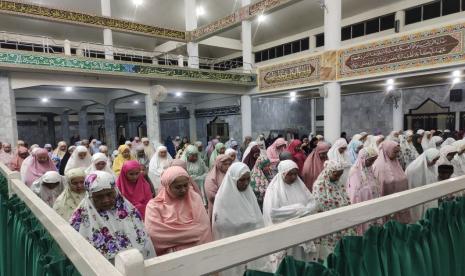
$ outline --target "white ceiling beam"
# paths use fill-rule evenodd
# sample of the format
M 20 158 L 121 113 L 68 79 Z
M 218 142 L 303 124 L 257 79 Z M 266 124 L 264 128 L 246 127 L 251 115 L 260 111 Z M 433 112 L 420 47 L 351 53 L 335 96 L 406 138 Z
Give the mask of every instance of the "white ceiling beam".
M 214 36 L 199 42 L 200 44 L 210 46 L 222 48 L 231 49 L 235 50 L 242 51 L 242 44 L 240 40 L 234 39 L 218 36 Z

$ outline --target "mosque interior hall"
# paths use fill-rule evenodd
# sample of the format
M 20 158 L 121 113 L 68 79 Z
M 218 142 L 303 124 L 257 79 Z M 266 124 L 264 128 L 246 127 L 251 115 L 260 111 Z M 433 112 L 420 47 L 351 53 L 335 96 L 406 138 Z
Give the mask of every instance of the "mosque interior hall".
M 0 221 L 0 276 L 68 275 L 265 276 L 464 275 L 465 223 L 465 0 L 9 0 L 0 0 Z

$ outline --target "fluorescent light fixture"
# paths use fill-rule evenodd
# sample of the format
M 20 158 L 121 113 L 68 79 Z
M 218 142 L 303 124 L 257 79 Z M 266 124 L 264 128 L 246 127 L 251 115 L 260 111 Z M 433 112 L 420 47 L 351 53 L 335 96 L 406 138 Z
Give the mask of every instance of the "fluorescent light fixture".
M 133 102 L 136 106 L 137 104 L 138 106 L 139 102 L 138 100 L 134 100 Z
M 181 97 L 182 96 L 182 92 L 176 92 L 175 95 L 177 97 Z
M 264 14 L 260 14 L 257 19 L 260 23 L 265 21 L 266 20 L 266 16 Z
M 387 85 L 394 85 L 394 79 L 389 79 L 386 81 Z
M 387 88 L 387 91 L 391 91 L 395 88 L 394 87 L 393 85 L 389 85 Z
M 455 84 L 459 83 L 460 82 L 460 78 L 457 77 L 453 79 L 452 83 Z
M 295 102 L 296 101 L 296 97 L 291 97 L 290 100 L 291 102 Z
M 292 92 L 290 92 L 290 96 L 292 97 L 296 97 L 296 92 L 294 91 Z
M 136 6 L 142 5 L 143 4 L 143 0 L 133 0 L 133 4 Z
M 42 98 L 41 101 L 42 103 L 46 103 L 50 101 L 49 100 L 48 98 Z
M 203 6 L 198 6 L 196 9 L 196 13 L 197 17 L 200 17 L 205 15 L 205 8 L 204 10 Z
M 73 87 L 69 86 L 68 86 L 66 87 L 65 88 L 65 92 L 72 92 L 73 91 Z
M 461 75 L 461 71 L 459 70 L 455 70 L 454 72 L 453 70 L 452 76 L 456 78 L 460 77 Z

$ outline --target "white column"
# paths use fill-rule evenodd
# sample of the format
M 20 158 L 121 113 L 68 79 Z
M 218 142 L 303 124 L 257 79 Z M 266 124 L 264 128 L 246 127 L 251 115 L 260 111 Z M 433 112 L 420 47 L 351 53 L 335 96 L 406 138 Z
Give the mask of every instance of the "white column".
M 105 135 L 105 141 L 107 146 L 109 150 L 109 153 L 118 148 L 117 147 L 116 141 L 117 139 L 116 135 L 116 131 L 117 125 L 116 127 L 115 105 L 115 101 L 111 100 L 109 103 L 104 106 L 104 113 Z
M 460 130 L 460 111 L 457 111 L 455 115 L 455 130 L 458 131 Z M 452 129 L 451 131 L 453 131 Z
M 81 140 L 86 139 L 88 139 L 88 122 L 87 107 L 82 107 L 79 112 L 79 135 Z
M 397 105 L 396 102 L 394 102 L 392 103 L 393 111 L 393 130 L 397 131 L 402 130 L 404 130 L 404 123 L 403 104 L 402 93 L 401 91 L 401 96 L 397 98 Z
M 46 117 L 47 117 L 47 121 L 48 135 L 47 142 L 53 144 L 51 145 L 56 145 L 56 140 L 55 123 L 54 116 L 56 116 L 52 113 L 48 113 Z
M 111 60 L 113 60 L 113 47 L 112 30 L 110 29 L 104 29 L 103 32 L 103 39 L 105 51 L 105 58 Z M 102 16 L 109 17 L 111 17 L 111 7 L 110 0 L 101 0 L 101 6 Z
M 196 0 L 184 0 L 185 11 L 185 15 L 186 31 L 192 31 L 197 28 Z M 199 58 L 198 43 L 194 42 L 187 42 L 188 63 L 189 68 L 199 68 Z
M 64 54 L 67 55 L 71 55 L 71 44 L 69 40 L 67 39 L 65 40 L 64 41 Z
M 244 72 L 251 72 L 253 62 L 254 62 L 252 50 L 252 34 L 251 21 L 244 20 L 243 22 L 242 20 L 242 31 L 241 35 L 242 41 L 243 67 Z M 249 0 L 242 0 L 242 5 L 243 7 L 249 5 L 251 1 Z
M 180 67 L 184 67 L 184 59 L 183 55 L 178 55 L 178 66 Z
M 309 38 L 309 49 L 312 53 L 315 50 L 316 46 L 316 39 L 315 35 L 310 35 Z
M 333 143 L 340 137 L 341 131 L 341 87 L 339 82 L 330 82 L 323 85 L 326 92 L 326 95 L 324 99 L 324 135 L 326 140 Z M 341 0 L 325 0 L 324 19 L 325 46 L 325 50 L 336 50 L 340 47 L 341 37 Z
M 190 139 L 191 143 L 193 143 L 197 141 L 197 127 L 195 113 L 195 105 L 192 104 L 189 109 L 189 116 L 190 114 L 189 121 L 189 127 Z
M 402 32 L 405 25 L 405 12 L 404 10 L 400 10 L 395 13 L 395 19 L 396 21 L 399 20 L 399 32 Z
M 311 100 L 311 132 L 315 137 L 316 133 L 316 100 L 317 99 L 313 98 Z M 310 140 L 310 137 L 309 138 Z
M 8 74 L 4 72 L 0 72 L 0 97 L 2 100 L 0 104 L 0 141 L 9 143 L 14 146 L 16 145 L 18 138 L 17 124 L 16 109 L 14 92 L 11 86 L 10 78 Z
M 157 143 L 160 142 L 160 130 L 159 107 L 159 103 L 152 97 L 153 91 L 157 89 L 156 86 L 152 86 L 151 89 L 151 94 L 145 96 L 146 112 L 147 134 L 148 137 L 150 141 L 156 141 Z
M 252 122 L 251 105 L 251 97 L 247 95 L 243 95 L 242 97 L 241 95 L 241 108 L 242 128 L 242 136 L 243 140 L 246 136 L 251 136 L 252 134 L 252 127 L 251 120 Z
M 67 143 L 71 142 L 70 141 L 69 122 L 69 115 L 67 111 L 66 111 L 62 114 L 61 115 L 61 123 L 62 139 Z

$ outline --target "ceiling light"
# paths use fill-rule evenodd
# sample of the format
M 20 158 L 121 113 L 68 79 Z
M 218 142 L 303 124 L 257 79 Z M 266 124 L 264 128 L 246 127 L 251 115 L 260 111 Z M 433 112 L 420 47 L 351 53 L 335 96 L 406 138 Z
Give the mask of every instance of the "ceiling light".
M 291 102 L 295 102 L 296 101 L 296 97 L 291 97 L 290 100 Z
M 196 10 L 196 14 L 198 17 L 206 15 L 205 14 L 205 8 L 204 10 L 203 6 L 198 6 Z
M 391 91 L 395 88 L 394 87 L 393 85 L 389 85 L 387 88 L 387 91 Z
M 46 103 L 50 101 L 49 100 L 48 98 L 42 98 L 41 101 L 42 103 Z
M 139 102 L 138 100 L 134 100 L 133 102 L 136 106 L 137 104 L 138 106 Z
M 143 4 L 143 0 L 133 0 L 133 4 L 136 6 L 142 5 Z
M 459 83 L 460 82 L 460 78 L 457 77 L 453 79 L 452 83 L 455 84 Z
M 175 95 L 177 97 L 181 97 L 182 96 L 182 92 L 176 92 Z
M 68 86 L 66 87 L 65 88 L 65 92 L 72 92 L 73 91 L 73 87 Z
M 294 91 L 292 92 L 290 92 L 290 96 L 293 97 L 297 96 L 296 95 L 296 92 Z
M 259 23 L 260 22 L 264 22 L 266 20 L 266 16 L 264 14 L 260 14 L 257 19 Z
M 459 70 L 455 70 L 454 72 L 453 70 L 452 76 L 457 78 L 458 77 L 462 76 L 461 75 L 461 71 Z
M 387 85 L 393 85 L 394 83 L 394 79 L 389 79 L 386 81 Z

